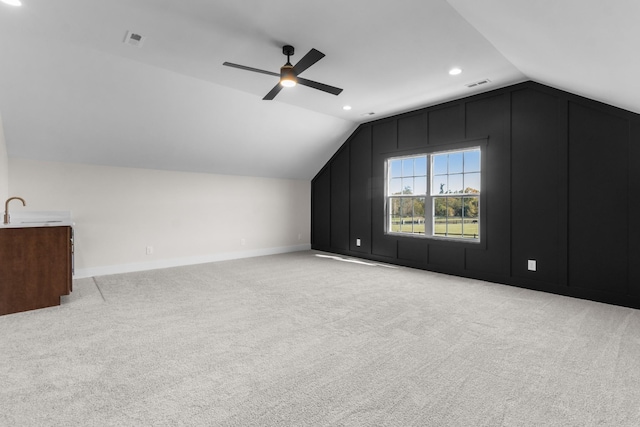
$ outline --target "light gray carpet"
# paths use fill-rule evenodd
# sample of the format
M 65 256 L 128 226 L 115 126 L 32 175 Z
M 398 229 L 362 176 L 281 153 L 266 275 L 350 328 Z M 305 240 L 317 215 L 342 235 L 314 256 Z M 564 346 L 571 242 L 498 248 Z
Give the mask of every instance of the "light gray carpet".
M 311 251 L 96 278 L 75 281 L 73 294 L 58 307 L 0 317 L 0 426 L 537 426 L 640 426 L 640 311 L 405 268 L 339 261 L 326 254 Z

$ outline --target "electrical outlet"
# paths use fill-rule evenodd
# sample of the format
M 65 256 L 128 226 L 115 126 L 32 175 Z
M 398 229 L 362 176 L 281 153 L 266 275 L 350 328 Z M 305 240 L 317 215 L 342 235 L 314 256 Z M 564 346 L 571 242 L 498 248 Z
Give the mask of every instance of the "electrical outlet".
M 153 246 L 147 246 L 146 249 L 146 254 L 148 255 L 152 255 L 153 253 Z
M 301 234 L 298 234 L 298 239 L 300 242 L 301 238 Z
M 246 240 L 245 238 L 241 238 L 240 242 L 242 246 L 246 245 Z
M 537 269 L 537 264 L 536 260 L 528 260 L 528 270 L 531 271 L 536 271 Z
M 356 246 L 359 247 L 361 246 L 361 239 L 357 238 L 359 239 L 356 239 Z

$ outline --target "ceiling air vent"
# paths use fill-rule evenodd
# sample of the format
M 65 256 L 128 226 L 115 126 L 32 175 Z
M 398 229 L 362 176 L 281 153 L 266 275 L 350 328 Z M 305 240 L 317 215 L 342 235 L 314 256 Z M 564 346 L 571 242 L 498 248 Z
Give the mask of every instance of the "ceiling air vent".
M 140 34 L 132 32 L 133 31 L 127 31 L 124 41 L 125 44 L 127 44 L 138 47 L 138 48 L 142 47 L 143 44 L 146 38 L 146 37 Z
M 472 83 L 466 85 L 466 87 L 471 88 L 487 84 L 487 83 L 491 83 L 489 79 L 485 79 L 480 81 Z

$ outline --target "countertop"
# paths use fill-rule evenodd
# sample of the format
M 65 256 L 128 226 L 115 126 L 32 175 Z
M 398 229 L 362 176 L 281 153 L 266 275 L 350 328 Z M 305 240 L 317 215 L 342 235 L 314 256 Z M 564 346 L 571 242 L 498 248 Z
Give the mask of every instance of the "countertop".
M 43 227 L 68 226 L 74 226 L 75 223 L 71 220 L 71 211 L 34 211 L 36 212 L 18 211 L 20 212 L 10 213 L 10 223 L 8 224 L 1 223 L 0 228 L 20 228 Z

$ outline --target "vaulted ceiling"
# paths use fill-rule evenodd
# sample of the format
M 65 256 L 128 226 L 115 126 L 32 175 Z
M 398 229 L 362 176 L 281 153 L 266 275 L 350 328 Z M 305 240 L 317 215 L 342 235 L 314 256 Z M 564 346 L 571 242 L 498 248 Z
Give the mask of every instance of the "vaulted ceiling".
M 310 179 L 360 123 L 528 80 L 533 80 L 640 113 L 640 61 L 638 55 L 640 3 L 636 0 L 393 0 L 328 0 L 312 2 L 289 0 L 55 0 L 23 0 L 21 8 L 0 4 L 0 107 L 9 157 L 172 170 L 285 178 Z M 226 61 L 276 72 L 287 61 L 281 50 L 284 43 L 295 46 L 294 64 L 313 47 L 327 55 L 301 76 L 345 89 L 338 97 L 302 86 L 282 90 L 273 102 L 261 99 L 277 82 L 277 77 L 221 66 Z M 123 42 L 128 30 L 145 37 L 140 48 Z M 463 73 L 452 77 L 448 72 L 453 67 L 461 68 Z M 471 88 L 466 85 L 487 79 L 491 82 Z

